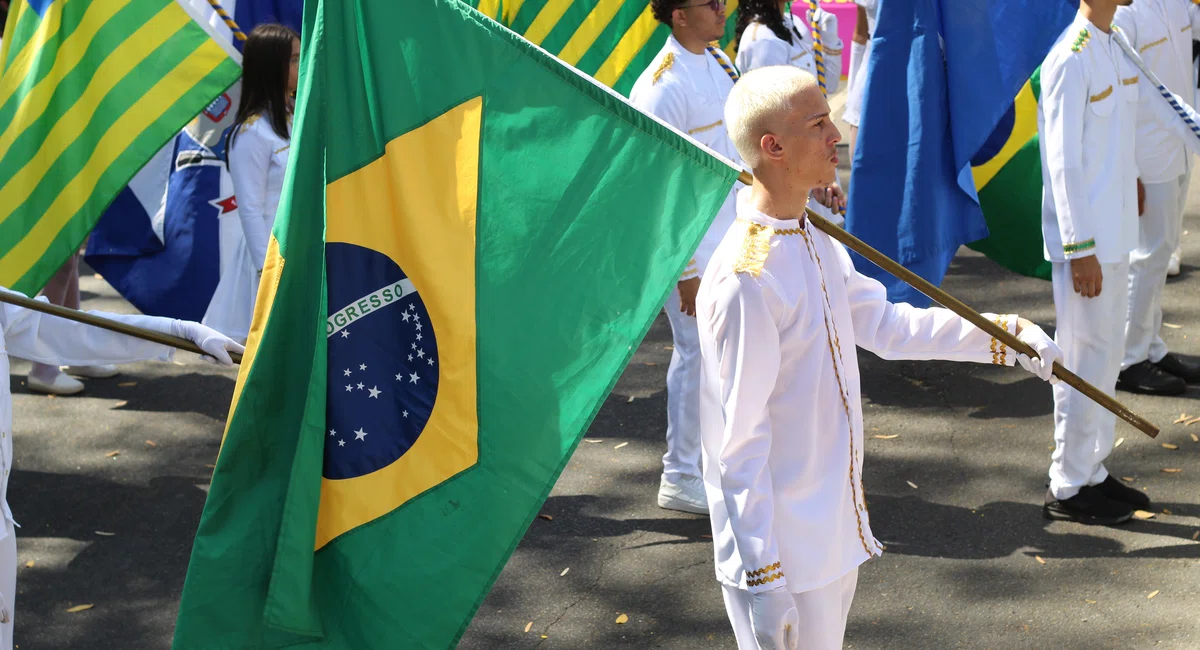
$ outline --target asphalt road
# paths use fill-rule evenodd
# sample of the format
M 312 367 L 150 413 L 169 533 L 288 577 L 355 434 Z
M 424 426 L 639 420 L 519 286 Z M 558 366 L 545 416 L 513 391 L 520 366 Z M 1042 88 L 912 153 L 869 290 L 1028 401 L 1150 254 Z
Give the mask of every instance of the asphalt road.
M 1199 388 L 1178 399 L 1118 394 L 1125 403 L 1164 428 L 1157 441 L 1121 424 L 1110 468 L 1153 496 L 1157 516 L 1114 529 L 1044 521 L 1040 514 L 1051 440 L 1051 396 L 1047 387 L 1019 370 L 948 363 L 885 362 L 861 353 L 867 433 L 865 483 L 874 530 L 888 552 L 863 567 L 846 637 L 846 648 L 1200 648 L 1200 443 L 1200 425 L 1170 424 L 1184 412 L 1200 416 Z M 16 363 L 11 379 L 15 402 L 14 464 L 9 497 L 20 528 L 16 643 L 22 649 L 136 650 L 168 647 L 191 545 L 235 376 L 181 355 L 182 364 L 127 365 L 119 378 L 91 381 L 81 396 L 55 399 L 31 394 L 22 386 L 27 365 Z M 536 519 L 461 642 L 461 648 L 665 648 L 699 650 L 734 647 L 713 573 L 708 524 L 704 518 L 659 510 L 654 501 L 661 467 L 669 329 L 661 316 L 612 394 L 543 509 L 552 519 Z M 1054 320 L 1049 284 L 1007 273 L 982 257 L 967 253 L 957 258 L 944 287 L 980 310 L 1018 312 L 1048 327 Z M 1174 350 L 1200 356 L 1200 195 L 1193 187 L 1185 241 L 1185 273 L 1168 284 L 1165 337 Z M 101 279 L 85 277 L 85 309 L 130 310 Z M 74 614 L 66 610 L 82 603 L 95 607 Z

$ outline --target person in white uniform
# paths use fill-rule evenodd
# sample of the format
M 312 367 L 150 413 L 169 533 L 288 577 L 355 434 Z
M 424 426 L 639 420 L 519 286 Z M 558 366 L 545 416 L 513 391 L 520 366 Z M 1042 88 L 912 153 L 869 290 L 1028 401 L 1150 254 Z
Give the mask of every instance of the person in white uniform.
M 1172 254 L 1178 247 L 1182 230 L 1182 220 L 1193 163 L 1192 156 L 1176 133 L 1156 119 L 1153 110 L 1138 110 L 1135 156 L 1139 178 L 1144 186 L 1145 208 L 1138 221 L 1139 234 L 1137 244 L 1130 256 L 1129 300 L 1124 355 L 1116 386 L 1118 390 L 1157 395 L 1178 395 L 1185 392 L 1188 383 L 1200 383 L 1200 365 L 1169 352 L 1160 334 L 1162 323 L 1162 298 Z M 1189 0 L 1137 0 L 1134 4 L 1117 9 L 1115 22 L 1147 66 L 1167 88 L 1188 99 L 1193 99 L 1192 43 L 1200 24 L 1194 17 L 1200 7 Z M 1161 98 L 1147 93 L 1139 101 L 1161 103 Z
M 8 376 L 10 355 L 46 365 L 92 365 L 128 363 L 146 360 L 171 361 L 174 348 L 5 303 L 0 303 L 0 376 Z M 9 382 L 4 382 L 0 389 L 0 505 L 4 521 L 0 531 L 0 650 L 12 650 L 16 594 L 17 556 L 13 516 L 9 506 L 7 488 L 13 458 L 12 437 L 12 400 Z M 212 329 L 198 323 L 158 317 L 91 312 L 109 319 L 190 340 L 197 344 L 211 360 L 227 366 L 233 365 L 228 352 L 244 352 L 242 346 Z M 3 293 L 16 293 L 0 287 Z
M 857 16 L 854 34 L 852 38 L 850 60 L 847 83 L 847 97 L 842 118 L 849 126 L 848 141 L 851 159 L 853 158 L 866 88 L 867 64 L 871 54 L 870 41 L 875 31 L 878 9 L 878 0 L 855 0 L 857 6 Z
M 1200 140 L 1137 66 L 1137 57 L 1119 29 L 1111 28 L 1117 5 L 1128 5 L 1131 0 L 1082 0 L 1077 16 L 1052 47 L 1042 66 L 1038 121 L 1044 189 L 1042 227 L 1046 257 L 1052 264 L 1052 281 L 1057 319 L 1056 339 L 1064 354 L 1064 365 L 1101 390 L 1112 395 L 1125 349 L 1130 254 L 1138 244 L 1137 169 L 1135 143 L 1138 116 L 1146 113 L 1170 130 L 1193 152 L 1200 148 Z M 1135 510 L 1150 505 L 1146 495 L 1113 479 L 1103 464 L 1114 446 L 1115 416 L 1076 391 L 1061 383 L 1054 388 L 1055 448 L 1051 458 L 1050 485 L 1043 510 L 1044 517 L 1093 524 L 1114 524 L 1129 520 Z M 1198 116 L 1176 95 L 1175 100 L 1194 122 Z
M 242 89 L 236 120 L 229 130 L 226 148 L 230 173 L 236 197 L 241 236 L 222 237 L 222 241 L 235 242 L 229 263 L 222 262 L 219 282 L 202 322 L 240 341 L 245 341 L 248 335 L 258 287 L 281 194 L 290 153 L 290 130 L 298 73 L 300 38 L 291 28 L 276 24 L 261 24 L 251 31 L 244 47 Z M 230 224 L 230 228 L 239 229 L 237 224 Z
M 657 118 L 738 165 L 742 162 L 727 134 L 723 113 L 725 102 L 739 75 L 731 60 L 714 43 L 723 35 L 726 21 L 724 0 L 652 0 L 650 7 L 656 19 L 672 29 L 659 53 L 636 81 L 629 96 L 633 106 Z M 667 373 L 667 445 L 657 501 L 660 507 L 699 514 L 709 512 L 700 472 L 699 380 L 700 359 L 695 317 L 695 297 L 712 253 L 735 217 L 734 193 L 732 191 L 710 226 L 665 306 L 672 332 L 673 350 Z M 831 205 L 845 205 L 840 189 L 824 188 L 822 198 Z
M 833 179 L 839 133 L 814 77 L 796 68 L 775 65 L 746 73 L 733 91 L 724 110 L 730 134 L 744 160 L 753 168 L 755 184 L 738 192 L 736 220 L 710 260 L 696 303 L 702 361 L 701 404 L 704 480 L 710 504 L 717 576 L 739 649 L 840 649 L 860 564 L 883 550 L 872 534 L 862 488 L 863 420 L 856 346 L 888 359 L 942 359 L 1022 366 L 1048 380 L 1060 351 L 1038 327 L 1013 315 L 985 315 L 1035 348 L 1041 359 L 1025 358 L 947 309 L 919 309 L 887 301 L 884 285 L 857 272 L 846 249 L 805 221 L 804 205 L 808 191 Z
M 806 10 L 805 19 L 799 20 L 787 9 L 787 3 L 777 0 L 745 0 L 739 7 L 739 16 L 735 31 L 735 38 L 738 44 L 736 61 L 739 71 L 744 72 L 771 65 L 791 65 L 816 76 L 822 69 L 826 81 L 825 96 L 836 93 L 840 83 L 843 44 L 838 34 L 838 25 L 836 16 L 819 8 Z M 845 223 L 841 212 L 819 204 L 811 207 L 822 217 L 838 225 Z M 815 21 L 820 39 L 819 46 L 811 26 Z M 840 190 L 841 181 L 840 177 L 834 181 Z

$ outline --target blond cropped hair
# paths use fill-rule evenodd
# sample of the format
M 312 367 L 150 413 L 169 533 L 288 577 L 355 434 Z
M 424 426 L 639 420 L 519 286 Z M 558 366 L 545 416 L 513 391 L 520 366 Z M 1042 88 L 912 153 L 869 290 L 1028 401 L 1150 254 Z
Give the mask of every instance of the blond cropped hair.
M 780 127 L 782 117 L 790 107 L 790 101 L 794 96 L 812 86 L 817 85 L 817 79 L 811 74 L 792 66 L 769 66 L 749 71 L 742 75 L 735 85 L 728 98 L 724 110 L 725 122 L 728 134 L 744 162 L 753 170 L 761 163 L 761 151 L 760 144 L 762 136 Z

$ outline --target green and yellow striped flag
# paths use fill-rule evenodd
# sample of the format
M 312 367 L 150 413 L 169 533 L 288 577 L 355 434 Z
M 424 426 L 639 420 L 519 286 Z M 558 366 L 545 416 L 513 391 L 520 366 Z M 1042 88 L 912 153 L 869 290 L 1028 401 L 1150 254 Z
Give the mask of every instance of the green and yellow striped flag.
M 142 166 L 189 121 L 240 77 L 240 55 L 206 26 L 205 7 L 191 5 L 192 0 L 18 0 L 11 5 L 0 54 L 0 285 L 31 294 L 38 292 L 58 267 L 78 248 L 105 209 Z
M 648 0 L 468 0 L 467 4 L 498 21 L 563 61 L 624 95 L 628 94 L 637 78 L 661 48 L 670 32 L 669 28 L 657 22 L 652 14 Z M 726 5 L 726 33 L 720 44 L 733 59 L 732 43 L 738 0 L 727 0 Z

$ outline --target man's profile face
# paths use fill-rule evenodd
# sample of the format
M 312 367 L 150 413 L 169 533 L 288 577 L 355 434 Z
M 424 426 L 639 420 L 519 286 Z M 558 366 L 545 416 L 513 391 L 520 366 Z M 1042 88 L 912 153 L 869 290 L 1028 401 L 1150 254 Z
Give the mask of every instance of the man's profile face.
M 841 136 L 831 119 L 829 106 L 819 87 L 814 84 L 792 96 L 789 109 L 782 117 L 781 126 L 775 135 L 783 152 L 781 160 L 797 182 L 813 187 L 826 186 L 835 182 L 838 162 L 836 146 Z

